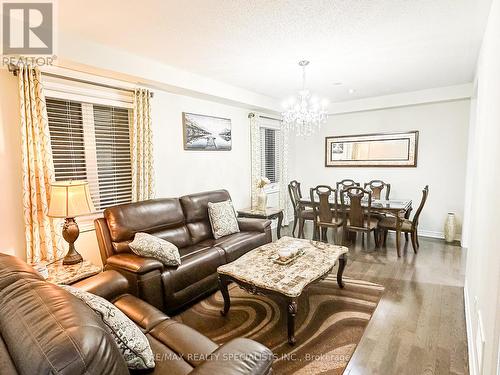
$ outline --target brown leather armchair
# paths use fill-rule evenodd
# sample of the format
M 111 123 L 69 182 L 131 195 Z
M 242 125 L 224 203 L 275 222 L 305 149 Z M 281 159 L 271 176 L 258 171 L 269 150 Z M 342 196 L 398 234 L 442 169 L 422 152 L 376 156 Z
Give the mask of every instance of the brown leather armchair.
M 66 374 L 70 375 L 85 374 L 129 374 L 129 370 L 116 344 L 98 315 L 83 302 L 58 286 L 48 283 L 35 271 L 20 259 L 0 253 L 0 373 L 8 375 L 21 374 Z M 170 318 L 154 307 L 128 293 L 128 280 L 116 271 L 107 271 L 73 285 L 108 299 L 138 325 L 147 337 L 155 356 L 155 370 L 140 373 L 177 375 L 194 374 L 267 374 L 271 372 L 272 352 L 261 344 L 245 338 L 238 338 L 219 346 L 197 331 Z
M 105 270 L 116 270 L 126 277 L 130 285 L 130 293 L 146 301 L 161 310 L 171 314 L 217 289 L 217 267 L 235 260 L 247 252 L 259 246 L 271 242 L 271 222 L 267 220 L 244 218 L 238 218 L 240 232 L 218 239 L 213 238 L 208 215 L 208 202 L 219 202 L 231 199 L 226 189 L 189 195 L 178 198 L 167 198 L 150 200 L 112 207 L 104 210 L 104 218 L 95 220 L 96 233 Z M 181 257 L 181 265 L 177 267 L 167 267 L 157 260 L 150 258 L 142 258 L 132 253 L 128 246 L 137 232 L 147 232 L 173 243 L 178 247 Z

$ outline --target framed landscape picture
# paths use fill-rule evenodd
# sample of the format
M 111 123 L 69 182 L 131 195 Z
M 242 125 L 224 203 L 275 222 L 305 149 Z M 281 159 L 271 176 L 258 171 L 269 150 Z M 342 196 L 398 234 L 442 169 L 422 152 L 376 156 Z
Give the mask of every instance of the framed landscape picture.
M 183 132 L 184 150 L 212 151 L 229 151 L 232 147 L 231 120 L 230 119 L 204 115 L 183 112 Z

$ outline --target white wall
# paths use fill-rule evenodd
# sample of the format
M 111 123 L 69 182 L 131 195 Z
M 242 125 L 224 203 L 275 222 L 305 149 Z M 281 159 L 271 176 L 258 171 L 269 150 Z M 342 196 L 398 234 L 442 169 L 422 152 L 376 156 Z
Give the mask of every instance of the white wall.
M 425 185 L 429 185 L 429 197 L 420 220 L 420 234 L 441 237 L 447 212 L 455 212 L 460 223 L 463 213 L 464 192 L 468 123 L 470 100 L 453 101 L 343 114 L 329 116 L 328 121 L 318 134 L 308 138 L 295 138 L 293 167 L 289 179 L 296 179 L 302 183 L 303 194 L 308 194 L 308 189 L 319 184 L 328 184 L 334 186 L 336 182 L 346 178 L 351 178 L 361 183 L 367 182 L 373 179 L 380 179 L 391 183 L 391 198 L 412 198 L 414 208 L 418 207 L 421 197 L 421 192 Z M 400 131 L 419 130 L 418 166 L 414 168 L 328 168 L 324 166 L 325 152 L 324 148 L 325 136 L 361 134 Z
M 22 200 L 21 163 L 21 138 L 17 78 L 6 70 L 0 70 L 0 172 L 2 179 L 0 186 L 0 251 L 8 254 L 15 255 L 25 259 L 24 225 L 23 221 Z
M 470 207 L 470 227 L 466 228 L 469 245 L 467 260 L 465 291 L 465 298 L 471 374 L 491 375 L 500 373 L 498 362 L 500 331 L 500 244 L 498 234 L 498 216 L 500 208 L 500 196 L 497 191 L 500 181 L 500 174 L 498 168 L 500 161 L 500 47 L 499 39 L 500 33 L 500 0 L 494 0 L 484 38 L 476 74 L 477 85 L 476 112 L 472 119 L 471 125 L 474 135 L 469 157 L 468 184 L 470 192 L 467 196 L 466 206 Z M 478 323 L 481 319 L 484 336 L 484 344 L 476 340 L 478 336 Z M 479 352 L 482 352 L 482 365 L 479 360 Z
M 156 192 L 158 197 L 174 197 L 191 193 L 224 188 L 229 191 L 236 207 L 241 208 L 250 204 L 250 148 L 248 110 L 185 96 L 173 94 L 162 91 L 156 91 L 153 101 L 154 149 L 156 172 Z M 232 122 L 232 151 L 184 151 L 183 146 L 183 139 L 182 112 L 188 112 L 230 118 Z

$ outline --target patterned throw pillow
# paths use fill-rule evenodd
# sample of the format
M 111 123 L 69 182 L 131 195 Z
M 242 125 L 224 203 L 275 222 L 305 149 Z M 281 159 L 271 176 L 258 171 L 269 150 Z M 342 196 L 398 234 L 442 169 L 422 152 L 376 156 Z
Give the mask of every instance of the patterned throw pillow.
M 181 264 L 178 248 L 173 244 L 158 237 L 145 233 L 139 232 L 136 233 L 133 241 L 129 245 L 133 252 L 138 255 L 144 257 L 149 257 L 154 258 L 160 261 L 165 265 L 172 266 L 177 266 Z
M 240 232 L 237 220 L 235 211 L 233 206 L 231 200 L 216 203 L 208 202 L 208 212 L 213 234 L 214 238 L 217 239 L 227 235 Z
M 108 331 L 113 337 L 127 364 L 130 369 L 151 369 L 155 367 L 154 356 L 149 343 L 146 337 L 138 327 L 122 312 L 112 304 L 103 298 L 98 296 L 78 289 L 74 287 L 63 285 L 59 286 L 63 288 L 87 304 L 93 310 L 100 315 Z

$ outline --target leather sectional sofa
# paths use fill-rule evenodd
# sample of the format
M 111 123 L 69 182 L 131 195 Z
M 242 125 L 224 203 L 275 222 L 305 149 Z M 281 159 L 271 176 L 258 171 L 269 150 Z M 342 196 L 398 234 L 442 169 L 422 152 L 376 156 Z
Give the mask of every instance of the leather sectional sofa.
M 261 245 L 271 242 L 271 221 L 258 219 L 238 218 L 240 232 L 214 240 L 208 216 L 208 202 L 221 202 L 231 198 L 226 190 L 219 190 L 183 196 L 179 198 L 156 199 L 116 206 L 104 210 L 104 217 L 95 221 L 96 234 L 105 270 L 116 270 L 126 277 L 129 282 L 131 293 L 159 309 L 170 314 L 174 313 L 218 288 L 216 267 L 235 260 L 247 252 Z M 181 256 L 181 265 L 177 267 L 165 267 L 158 260 L 140 257 L 132 253 L 128 245 L 133 239 L 136 232 L 146 232 L 164 239 L 177 245 Z
M 25 374 L 30 375 L 59 374 L 64 375 L 93 374 L 114 375 L 129 374 L 129 370 L 113 338 L 107 331 L 101 318 L 84 303 L 63 289 L 47 282 L 32 268 L 18 258 L 0 253 L 0 374 L 5 375 Z M 73 285 L 105 298 L 111 302 L 140 327 L 148 339 L 155 356 L 155 369 L 151 371 L 138 371 L 139 374 L 183 375 L 188 374 L 208 375 L 251 374 L 267 374 L 271 372 L 272 353 L 262 345 L 249 339 L 237 338 L 219 347 L 209 339 L 195 330 L 171 319 L 154 307 L 128 293 L 128 280 L 116 271 L 107 271 Z

